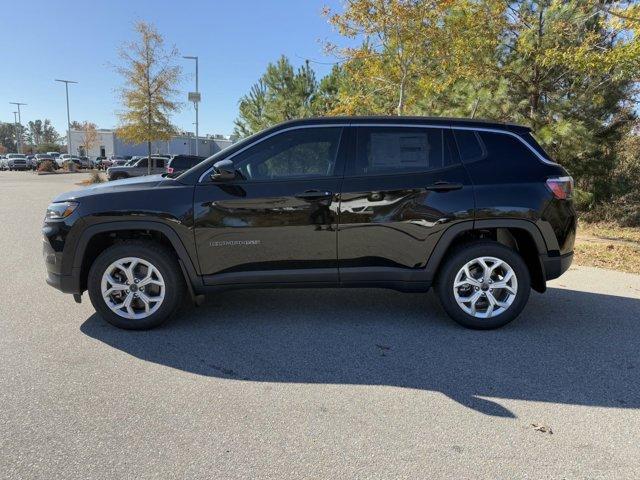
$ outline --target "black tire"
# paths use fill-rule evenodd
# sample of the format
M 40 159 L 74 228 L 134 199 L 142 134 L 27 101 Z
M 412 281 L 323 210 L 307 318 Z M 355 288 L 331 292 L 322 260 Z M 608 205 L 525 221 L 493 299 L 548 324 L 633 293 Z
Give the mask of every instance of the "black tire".
M 530 292 L 530 275 L 527 265 L 517 252 L 495 241 L 479 240 L 462 245 L 451 252 L 445 260 L 438 274 L 435 287 L 440 303 L 449 316 L 458 323 L 467 328 L 484 330 L 502 327 L 516 318 L 522 311 L 528 300 Z M 458 304 L 455 298 L 453 285 L 457 274 L 467 262 L 480 257 L 495 257 L 505 262 L 513 269 L 518 283 L 515 299 L 503 312 L 492 318 L 478 318 L 464 311 Z
M 106 321 L 119 328 L 134 330 L 150 329 L 159 326 L 177 312 L 184 300 L 185 290 L 184 278 L 174 252 L 160 244 L 152 241 L 138 240 L 130 240 L 112 246 L 103 251 L 96 259 L 91 266 L 88 277 L 88 291 L 91 302 L 96 310 Z M 103 298 L 101 288 L 102 277 L 106 269 L 115 261 L 127 257 L 138 257 L 152 264 L 161 274 L 165 284 L 165 296 L 158 310 L 143 319 L 131 319 L 120 316 L 110 309 Z
M 114 181 L 129 178 L 129 176 L 125 174 L 114 174 L 111 178 L 110 180 Z

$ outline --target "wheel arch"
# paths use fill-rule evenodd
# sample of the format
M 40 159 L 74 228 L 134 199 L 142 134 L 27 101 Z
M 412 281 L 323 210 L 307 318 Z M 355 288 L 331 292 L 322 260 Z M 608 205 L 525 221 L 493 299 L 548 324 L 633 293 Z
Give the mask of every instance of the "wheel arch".
M 75 278 L 80 292 L 86 289 L 88 273 L 91 265 L 99 253 L 109 246 L 122 239 L 133 238 L 149 238 L 164 244 L 175 252 L 186 282 L 190 286 L 199 287 L 199 276 L 193 261 L 178 234 L 169 226 L 161 222 L 147 221 L 118 221 L 104 223 L 90 226 L 83 231 L 76 246 L 72 268 L 72 274 Z
M 496 219 L 494 220 L 485 220 L 461 222 L 450 227 L 443 233 L 429 258 L 425 269 L 428 280 L 432 283 L 436 279 L 445 258 L 450 251 L 462 244 L 481 239 L 489 239 L 494 240 L 518 252 L 523 258 L 530 272 L 532 289 L 543 293 L 546 289 L 546 276 L 541 256 L 547 255 L 547 246 L 543 235 L 534 223 L 526 220 L 514 219 Z

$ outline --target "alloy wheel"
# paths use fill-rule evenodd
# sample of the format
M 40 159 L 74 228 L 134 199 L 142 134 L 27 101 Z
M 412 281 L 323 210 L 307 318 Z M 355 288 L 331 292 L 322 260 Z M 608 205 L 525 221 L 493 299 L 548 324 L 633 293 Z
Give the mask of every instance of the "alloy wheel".
M 512 267 L 503 260 L 494 257 L 482 256 L 468 262 L 459 270 L 454 279 L 453 290 L 455 299 L 459 307 L 468 314 L 476 318 L 493 318 L 505 312 L 515 300 L 518 290 L 517 278 Z
M 146 260 L 136 257 L 127 257 L 117 260 L 108 266 L 103 274 L 101 282 L 101 294 L 107 306 L 116 314 L 126 319 L 145 319 L 157 311 L 163 303 L 166 289 L 164 280 L 158 268 Z

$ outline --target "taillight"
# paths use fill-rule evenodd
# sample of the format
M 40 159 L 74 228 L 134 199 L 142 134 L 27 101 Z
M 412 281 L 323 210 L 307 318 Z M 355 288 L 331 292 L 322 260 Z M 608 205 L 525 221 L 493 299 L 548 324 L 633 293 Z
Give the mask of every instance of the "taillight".
M 174 173 L 174 169 L 171 167 L 167 167 L 167 173 L 171 174 Z
M 568 199 L 572 197 L 574 183 L 573 178 L 569 176 L 561 177 L 551 178 L 547 179 L 546 184 L 556 198 L 561 200 Z

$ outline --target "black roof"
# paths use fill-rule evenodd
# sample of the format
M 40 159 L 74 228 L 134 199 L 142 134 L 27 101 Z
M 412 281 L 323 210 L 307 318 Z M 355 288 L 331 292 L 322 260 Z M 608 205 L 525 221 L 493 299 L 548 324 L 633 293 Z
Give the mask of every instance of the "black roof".
M 422 116 L 331 116 L 327 117 L 320 117 L 291 120 L 280 124 L 275 127 L 280 127 L 290 125 L 301 125 L 331 123 L 350 123 L 354 122 L 361 123 L 382 124 L 392 122 L 398 124 L 425 124 L 449 126 L 479 127 L 500 129 L 501 130 L 529 131 L 531 127 L 512 123 L 495 122 L 490 120 L 462 118 L 432 117 Z

